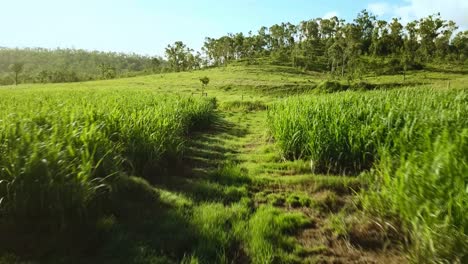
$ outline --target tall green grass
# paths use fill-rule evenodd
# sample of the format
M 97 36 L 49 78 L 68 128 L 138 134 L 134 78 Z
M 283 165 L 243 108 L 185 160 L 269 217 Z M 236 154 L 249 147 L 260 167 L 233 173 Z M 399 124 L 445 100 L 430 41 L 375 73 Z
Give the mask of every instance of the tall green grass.
M 317 172 L 355 174 L 370 169 L 369 178 L 370 190 L 363 195 L 363 205 L 370 211 L 389 217 L 397 216 L 403 223 L 404 230 L 410 232 L 414 255 L 420 262 L 423 258 L 438 261 L 459 261 L 468 255 L 468 149 L 467 145 L 468 117 L 468 93 L 466 89 L 433 89 L 425 87 L 400 90 L 364 92 L 348 92 L 330 95 L 289 98 L 272 106 L 268 114 L 270 130 L 286 158 L 310 158 L 312 169 Z
M 429 260 L 439 263 L 466 263 L 468 256 L 468 130 L 466 126 L 458 131 L 445 130 L 434 138 L 428 138 L 419 149 L 405 149 L 398 155 L 394 155 L 384 149 L 374 172 L 367 174 L 367 179 L 371 188 L 360 194 L 364 208 L 373 214 L 390 217 L 397 216 L 400 221 L 412 248 L 411 257 L 417 263 L 423 263 Z
M 63 89 L 43 89 L 1 90 L 0 113 L 0 221 L 4 223 L 43 223 L 49 228 L 62 228 L 73 222 L 84 222 L 102 210 L 101 196 L 112 191 L 112 185 L 121 174 L 156 177 L 172 162 L 176 161 L 184 151 L 184 136 L 196 127 L 208 124 L 212 118 L 214 103 L 209 100 L 159 96 L 149 90 L 101 90 L 84 88 L 75 90 Z

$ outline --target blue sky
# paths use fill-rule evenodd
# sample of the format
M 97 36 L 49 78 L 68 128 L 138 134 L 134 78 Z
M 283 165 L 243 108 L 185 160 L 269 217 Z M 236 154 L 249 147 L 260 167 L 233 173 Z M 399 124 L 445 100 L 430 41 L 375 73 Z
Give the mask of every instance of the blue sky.
M 233 0 L 229 1 L 203 0 L 194 1 L 182 0 L 177 1 L 147 0 L 0 0 L 0 46 L 9 47 L 81 48 L 89 50 L 132 52 L 148 55 L 163 55 L 165 45 L 180 40 L 197 50 L 201 47 L 206 36 L 217 37 L 229 33 L 255 31 L 261 27 L 288 21 L 293 23 L 312 18 L 329 16 L 336 14 L 350 22 L 360 10 L 367 8 L 385 18 L 396 16 L 409 20 L 441 11 L 444 18 L 454 20 L 463 27 L 468 29 L 468 0 L 446 0 L 442 1 L 420 0 L 369 0 L 362 1 L 340 0 Z

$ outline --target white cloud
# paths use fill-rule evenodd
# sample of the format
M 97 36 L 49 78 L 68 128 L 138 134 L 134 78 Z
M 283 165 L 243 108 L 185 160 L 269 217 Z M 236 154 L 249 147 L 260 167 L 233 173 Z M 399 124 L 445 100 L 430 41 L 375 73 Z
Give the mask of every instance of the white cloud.
M 405 3 L 398 5 L 391 5 L 386 2 L 378 2 L 367 5 L 369 10 L 377 15 L 382 15 L 402 18 L 404 23 L 430 15 L 440 13 L 443 19 L 455 21 L 461 28 L 468 29 L 468 0 L 405 0 Z
M 392 7 L 390 4 L 383 2 L 380 2 L 376 3 L 372 3 L 368 5 L 367 10 L 378 16 L 382 16 L 392 12 Z
M 337 16 L 335 17 L 339 17 L 339 13 L 336 11 L 332 11 L 330 12 L 326 12 L 328 13 L 324 14 L 322 18 L 327 19 Z

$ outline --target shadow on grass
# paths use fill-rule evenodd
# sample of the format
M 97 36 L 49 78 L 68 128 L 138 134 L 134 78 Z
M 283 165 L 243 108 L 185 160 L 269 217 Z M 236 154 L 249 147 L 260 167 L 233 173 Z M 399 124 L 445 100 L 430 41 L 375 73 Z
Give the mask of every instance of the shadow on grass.
M 247 172 L 240 169 L 236 164 L 239 162 L 236 157 L 239 151 L 235 144 L 248 133 L 247 129 L 238 126 L 219 117 L 210 129 L 206 131 L 193 134 L 188 142 L 188 147 L 181 164 L 172 168 L 167 177 L 157 179 L 154 183 L 158 186 L 173 192 L 182 193 L 197 202 L 218 202 L 226 204 L 237 202 L 243 197 L 248 195 L 247 187 L 245 186 L 250 179 L 246 176 Z
M 430 72 L 444 73 L 459 74 L 468 74 L 468 70 L 459 68 L 446 69 L 442 68 L 437 68 L 428 66 L 423 69 Z
M 174 206 L 161 201 L 159 194 L 146 180 L 137 177 L 119 176 L 112 186 L 113 190 L 112 195 L 101 198 L 106 212 L 87 224 L 74 224 L 52 232 L 46 229 L 14 229 L 0 230 L 3 234 L 0 238 L 0 256 L 21 256 L 8 259 L 7 263 L 37 263 L 28 261 L 34 260 L 38 263 L 168 263 L 171 255 L 166 255 L 164 250 L 169 249 L 180 257 L 190 245 L 186 241 L 197 234 L 189 224 L 186 216 Z M 0 263 L 4 263 L 1 257 Z
M 129 211 L 123 212 L 117 224 L 113 224 L 107 233 L 106 241 L 108 241 L 98 254 L 100 262 L 123 263 L 189 263 L 193 260 L 203 263 L 219 263 L 228 259 L 235 262 L 244 262 L 238 259 L 246 259 L 245 254 L 240 246 L 240 238 L 235 236 L 232 230 L 234 225 L 244 222 L 250 213 L 250 205 L 242 203 L 242 199 L 248 196 L 247 184 L 251 182 L 247 173 L 236 165 L 236 160 L 230 156 L 238 153 L 236 146 L 238 140 L 246 135 L 248 131 L 235 124 L 218 117 L 214 123 L 208 130 L 195 133 L 191 135 L 187 142 L 187 149 L 181 162 L 173 164 L 165 176 L 157 175 L 150 177 L 151 183 L 157 188 L 174 196 L 187 197 L 174 199 L 186 199 L 187 204 L 180 204 L 161 199 L 156 207 L 150 210 L 141 208 L 137 211 L 148 213 L 146 215 Z M 123 208 L 134 208 L 129 205 Z M 124 196 L 134 196 L 128 194 Z
M 225 163 L 230 159 L 229 155 L 236 154 L 239 152 L 233 143 L 227 141 L 235 141 L 243 137 L 248 133 L 247 129 L 242 128 L 235 124 L 227 121 L 218 116 L 218 117 L 209 130 L 192 135 L 189 141 L 187 151 L 184 153 L 183 164 L 186 173 L 182 176 L 193 176 L 195 169 L 213 170 L 219 168 L 221 164 Z M 187 173 L 191 175 L 186 175 Z
M 218 118 L 214 126 L 207 131 L 193 134 L 187 142 L 188 149 L 182 162 L 175 163 L 165 176 L 155 174 L 148 177 L 152 182 L 139 177 L 129 177 L 121 174 L 112 186 L 112 190 L 102 206 L 107 210 L 88 229 L 78 225 L 75 230 L 64 230 L 57 239 L 49 237 L 47 232 L 37 233 L 29 239 L 21 239 L 29 245 L 17 245 L 17 247 L 0 248 L 0 264 L 4 253 L 11 253 L 22 257 L 18 260 L 13 256 L 7 264 L 33 260 L 42 263 L 234 263 L 249 263 L 253 260 L 259 262 L 265 260 L 280 262 L 291 257 L 297 246 L 290 236 L 310 223 L 303 215 L 286 213 L 269 207 L 255 209 L 249 192 L 253 181 L 248 175 L 248 171 L 240 167 L 235 157 L 239 147 L 238 142 L 249 132 L 236 124 Z M 8 244 L 7 237 L 1 237 L 0 241 Z M 19 234 L 12 232 L 11 237 Z
M 126 177 L 123 182 L 114 186 L 116 195 L 110 198 L 106 207 L 109 211 L 93 225 L 87 226 L 78 226 L 52 233 L 39 229 L 33 232 L 18 230 L 2 230 L 2 236 L 0 240 L 0 263 L 4 263 L 3 259 L 5 255 L 7 263 L 19 263 L 32 260 L 42 263 L 187 263 L 193 258 L 203 263 L 220 263 L 224 259 L 234 260 L 243 255 L 239 240 L 232 235 L 232 227 L 234 223 L 238 223 L 248 215 L 248 206 L 225 206 L 220 203 L 181 204 L 162 197 L 160 192 L 142 178 Z
M 291 67 L 287 66 L 281 66 L 275 65 L 277 66 L 263 67 L 258 70 L 249 70 L 254 73 L 266 74 L 264 73 L 279 74 L 283 74 L 302 75 L 309 75 L 308 73 L 298 68 Z

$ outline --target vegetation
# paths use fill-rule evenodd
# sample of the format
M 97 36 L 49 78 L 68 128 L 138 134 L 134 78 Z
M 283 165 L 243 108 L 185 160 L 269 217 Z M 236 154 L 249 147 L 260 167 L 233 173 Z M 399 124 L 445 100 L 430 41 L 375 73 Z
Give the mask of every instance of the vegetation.
M 283 64 L 310 70 L 327 71 L 334 75 L 353 78 L 367 72 L 372 72 L 381 67 L 390 66 L 389 73 L 405 72 L 411 69 L 420 69 L 422 64 L 435 61 L 465 64 L 468 57 L 466 52 L 467 32 L 460 32 L 453 36 L 457 27 L 454 22 L 443 20 L 438 13 L 404 25 L 396 17 L 390 21 L 381 20 L 364 9 L 350 24 L 337 17 L 326 19 L 319 18 L 303 21 L 297 25 L 286 23 L 277 24 L 270 27 L 262 27 L 256 35 L 245 36 L 241 33 L 224 36 L 217 39 L 207 38 L 204 45 L 203 49 L 206 54 L 208 65 L 223 65 L 236 60 L 246 60 L 250 63 L 258 62 L 260 58 L 268 57 L 273 64 Z M 380 67 L 373 65 L 377 63 Z
M 9 66 L 9 68 L 13 73 L 14 71 L 15 77 L 15 85 L 18 85 L 18 77 L 19 73 L 23 70 L 24 65 L 21 63 L 14 63 Z
M 73 82 L 100 79 L 104 79 L 170 71 L 188 71 L 215 66 L 224 66 L 236 61 L 242 61 L 251 64 L 270 64 L 291 66 L 306 70 L 328 72 L 333 76 L 351 80 L 362 79 L 364 75 L 373 73 L 377 75 L 399 73 L 405 75 L 408 70 L 419 70 L 431 63 L 458 65 L 464 68 L 468 62 L 468 31 L 461 31 L 455 34 L 458 27 L 453 21 L 443 19 L 438 13 L 403 25 L 396 17 L 390 21 L 381 20 L 364 9 L 351 23 L 337 17 L 326 19 L 319 18 L 303 21 L 297 25 L 286 23 L 277 24 L 259 29 L 257 34 L 244 35 L 243 33 L 229 34 L 216 39 L 207 37 L 201 52 L 196 52 L 181 41 L 177 41 L 165 49 L 166 60 L 159 57 L 149 57 L 132 54 L 107 53 L 92 51 L 61 49 L 54 50 L 40 49 L 0 49 L 0 84 L 13 84 L 13 79 L 8 74 L 7 68 L 10 64 L 27 61 L 21 81 L 26 82 Z
M 0 49 L 0 85 L 0 92 L 0 263 L 321 263 L 468 263 L 468 90 L 467 85 L 468 32 L 456 33 L 456 24 L 434 15 L 404 25 L 397 19 L 384 21 L 363 10 L 351 24 L 337 18 L 308 20 L 296 25 L 286 23 L 261 28 L 257 34 L 229 34 L 216 39 L 207 37 L 202 53 L 196 52 L 180 41 L 166 47 L 166 58 L 78 50 Z
M 370 190 L 363 195 L 363 204 L 366 209 L 387 219 L 402 220 L 405 231 L 409 232 L 415 251 L 416 262 L 420 262 L 427 258 L 439 261 L 456 261 L 467 255 L 468 238 L 466 217 L 468 200 L 466 195 L 467 155 L 466 134 L 468 126 L 467 88 L 446 90 L 424 87 L 416 89 L 405 88 L 392 91 L 358 92 L 351 92 L 329 95 L 289 98 L 272 106 L 269 111 L 270 130 L 285 157 L 310 159 L 312 171 L 320 173 L 341 173 L 354 174 L 375 168 L 366 174 L 369 179 Z
M 15 83 L 50 83 L 71 82 L 86 81 L 100 79 L 108 79 L 119 77 L 133 76 L 159 72 L 168 67 L 162 59 L 157 57 L 152 58 L 133 54 L 127 54 L 111 53 L 70 49 L 59 49 L 53 50 L 37 48 L 35 49 L 22 49 L 0 48 L 0 85 L 6 85 Z M 20 71 L 8 69 L 11 64 L 16 65 L 24 65 Z
M 185 71 L 195 69 L 199 69 L 201 65 L 201 58 L 200 54 L 193 55 L 193 50 L 189 48 L 181 41 L 176 41 L 172 46 L 168 45 L 165 52 L 167 58 L 170 65 L 171 69 L 177 72 L 181 71 Z
M 98 216 L 108 209 L 102 202 L 103 197 L 113 194 L 113 186 L 128 175 L 138 175 L 153 180 L 163 174 L 165 170 L 180 158 L 184 148 L 184 136 L 194 129 L 208 125 L 212 118 L 213 105 L 212 101 L 170 97 L 163 100 L 144 91 L 95 91 L 88 89 L 69 91 L 64 95 L 64 89 L 43 90 L 32 91 L 28 90 L 8 91 L 2 90 L 1 134 L 1 187 L 0 191 L 2 223 L 24 228 L 33 218 L 39 227 L 55 230 L 65 228 L 71 223 L 87 223 L 89 217 Z
M 210 79 L 206 76 L 204 77 L 199 79 L 202 85 L 202 97 L 205 93 L 204 92 L 204 90 L 209 83 Z
M 369 76 L 361 81 L 331 80 L 328 74 L 301 71 L 291 67 L 266 65 L 229 66 L 190 72 L 180 72 L 84 83 L 8 86 L 2 88 L 2 124 L 1 223 L 0 253 L 7 263 L 26 260 L 49 262 L 72 259 L 94 262 L 161 263 L 189 263 L 246 262 L 261 263 L 265 259 L 289 263 L 339 260 L 345 262 L 358 259 L 363 260 L 405 262 L 402 245 L 409 249 L 409 257 L 416 262 L 438 260 L 465 261 L 466 216 L 466 142 L 466 75 L 457 70 L 408 71 L 404 82 L 400 75 Z M 201 76 L 210 77 L 204 91 L 217 100 L 199 97 Z

